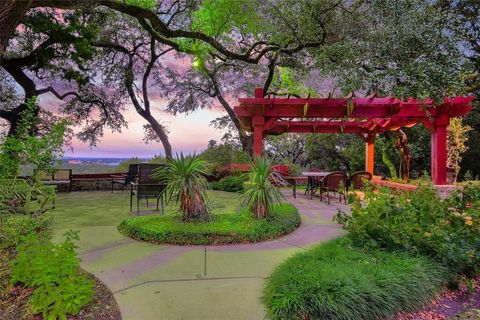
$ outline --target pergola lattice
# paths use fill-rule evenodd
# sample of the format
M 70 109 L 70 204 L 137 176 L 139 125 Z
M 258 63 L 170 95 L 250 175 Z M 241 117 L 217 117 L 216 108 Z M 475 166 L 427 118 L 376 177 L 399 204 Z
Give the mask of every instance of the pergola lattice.
M 389 131 L 395 131 L 403 127 L 412 127 L 419 123 L 427 127 L 431 134 L 431 172 L 433 184 L 442 185 L 446 184 L 447 160 L 447 128 L 451 117 L 463 117 L 472 109 L 471 104 L 473 97 L 458 96 L 444 99 L 443 103 L 435 105 L 432 99 L 423 100 L 409 99 L 405 101 L 392 97 L 379 98 L 372 95 L 364 98 L 292 98 L 266 97 L 262 88 L 256 88 L 254 98 L 239 98 L 240 105 L 233 108 L 244 129 L 254 134 L 254 155 L 261 156 L 263 148 L 263 138 L 267 135 L 274 135 L 288 132 L 297 133 L 344 133 L 357 134 L 366 142 L 366 170 L 373 174 L 374 168 L 374 140 L 377 135 Z

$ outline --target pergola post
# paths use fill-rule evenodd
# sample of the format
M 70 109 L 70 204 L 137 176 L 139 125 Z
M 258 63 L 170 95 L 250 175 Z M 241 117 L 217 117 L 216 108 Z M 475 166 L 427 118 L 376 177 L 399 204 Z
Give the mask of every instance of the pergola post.
M 449 118 L 448 114 L 442 114 L 435 119 L 435 123 L 434 130 L 431 134 L 431 169 L 432 181 L 434 185 L 443 185 L 447 184 L 447 127 L 449 124 Z
M 252 120 L 252 122 L 254 129 L 254 146 L 253 148 L 254 156 L 261 157 L 263 153 L 263 144 L 264 130 L 264 126 L 265 122 L 264 117 L 260 116 L 254 116 Z
M 365 161 L 365 170 L 373 175 L 374 173 L 374 139 L 373 139 L 366 141 Z
M 437 126 L 435 131 L 431 135 L 431 167 L 432 181 L 434 185 L 445 185 L 447 181 L 447 126 Z

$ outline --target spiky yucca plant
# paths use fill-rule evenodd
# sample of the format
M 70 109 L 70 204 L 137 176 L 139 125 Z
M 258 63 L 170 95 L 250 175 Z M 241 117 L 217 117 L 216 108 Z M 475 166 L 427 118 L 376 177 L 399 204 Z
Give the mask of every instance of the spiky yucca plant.
M 210 174 L 205 165 L 206 161 L 194 155 L 185 157 L 182 153 L 175 158 L 168 161 L 166 166 L 157 170 L 153 176 L 167 185 L 165 194 L 167 202 L 173 201 L 180 205 L 180 211 L 182 212 L 184 221 L 208 221 L 210 217 L 207 206 L 207 195 L 206 191 L 210 188 L 205 176 Z
M 266 158 L 258 157 L 250 163 L 251 170 L 249 174 L 249 180 L 245 187 L 243 197 L 243 204 L 249 207 L 251 211 L 255 214 L 257 218 L 265 218 L 271 212 L 273 205 L 281 203 L 284 201 L 284 195 L 270 182 L 270 177 L 272 173 L 272 161 Z

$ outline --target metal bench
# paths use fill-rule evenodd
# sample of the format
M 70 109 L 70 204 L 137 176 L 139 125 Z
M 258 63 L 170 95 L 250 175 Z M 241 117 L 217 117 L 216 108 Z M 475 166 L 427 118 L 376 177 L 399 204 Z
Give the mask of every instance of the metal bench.
M 72 187 L 72 169 L 56 169 L 51 173 L 43 170 L 35 171 L 35 175 L 42 183 L 46 185 L 65 186 L 67 187 L 67 191 L 70 192 Z

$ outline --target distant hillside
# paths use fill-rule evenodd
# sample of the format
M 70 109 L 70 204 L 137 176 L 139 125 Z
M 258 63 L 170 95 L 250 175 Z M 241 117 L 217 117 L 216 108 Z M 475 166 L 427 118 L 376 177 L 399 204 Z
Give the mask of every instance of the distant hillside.
M 56 167 L 66 169 L 71 169 L 74 174 L 101 173 L 111 173 L 115 172 L 115 167 L 122 161 L 130 159 L 131 158 L 85 158 L 65 157 L 60 165 Z M 33 166 L 29 165 L 22 166 L 21 176 L 29 176 L 33 175 Z M 147 159 L 140 159 L 143 160 L 147 161 Z

